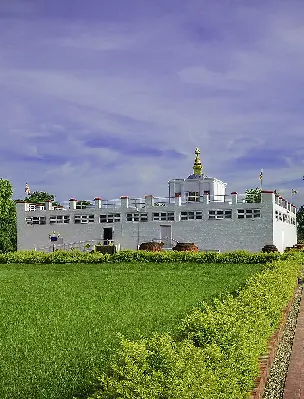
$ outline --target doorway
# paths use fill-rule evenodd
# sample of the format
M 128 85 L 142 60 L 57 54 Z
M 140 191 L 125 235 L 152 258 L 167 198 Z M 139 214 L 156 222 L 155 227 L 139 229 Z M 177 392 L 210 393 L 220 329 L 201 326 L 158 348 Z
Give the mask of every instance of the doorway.
M 163 243 L 164 241 L 164 248 L 169 248 L 173 245 L 171 245 L 172 237 L 172 226 L 170 225 L 163 225 L 159 227 L 161 228 L 161 229 L 160 236 L 161 236 L 160 238 Z
M 113 237 L 113 227 L 108 227 L 103 229 L 103 244 L 106 245 L 110 245 L 108 244 L 112 243 Z

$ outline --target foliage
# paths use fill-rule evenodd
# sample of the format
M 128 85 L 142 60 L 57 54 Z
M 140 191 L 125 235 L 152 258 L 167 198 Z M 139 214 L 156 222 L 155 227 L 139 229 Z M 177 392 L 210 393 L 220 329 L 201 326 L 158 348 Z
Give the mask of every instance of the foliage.
M 296 219 L 297 221 L 297 234 L 298 240 L 304 240 L 304 205 L 302 205 L 297 211 Z
M 84 209 L 88 206 L 90 206 L 93 204 L 89 201 L 83 200 L 79 201 L 77 201 L 76 204 L 76 209 Z
M 54 201 L 55 196 L 46 192 L 34 191 L 28 196 L 24 199 L 24 201 L 32 203 L 43 203 L 49 200 L 52 201 Z
M 246 251 L 238 251 L 222 253 L 208 252 L 174 251 L 155 252 L 145 251 L 135 251 L 127 250 L 125 251 L 121 251 L 111 257 L 111 261 L 116 262 L 143 262 L 164 263 L 177 262 L 182 263 L 186 262 L 205 263 L 266 263 L 280 258 L 281 257 L 286 255 L 272 253 L 268 254 L 258 253 L 250 253 Z
M 249 203 L 260 203 L 261 201 L 261 188 L 256 187 L 258 188 L 253 189 L 255 188 L 247 189 L 245 192 L 246 196 L 245 197 L 246 202 Z
M 105 263 L 109 262 L 110 255 L 106 254 L 82 252 L 76 249 L 71 251 L 67 251 L 59 250 L 54 252 L 48 253 L 41 252 L 37 251 L 22 251 L 14 252 L 7 254 L 0 254 L 0 263 L 4 264 L 9 263 L 18 264 L 63 264 L 76 263 L 80 264 L 87 263 L 85 264 L 98 263 Z
M 111 363 L 107 371 L 98 375 L 99 387 L 90 399 L 108 399 L 131 398 L 158 399 L 197 398 L 212 399 L 216 398 L 227 399 L 238 399 L 247 398 L 254 385 L 258 372 L 260 356 L 266 352 L 268 341 L 279 325 L 283 311 L 292 295 L 302 268 L 302 261 L 288 260 L 275 262 L 272 268 L 268 268 L 250 278 L 245 287 L 236 296 L 228 295 L 223 300 L 215 299 L 212 304 L 205 303 L 191 312 L 180 324 L 178 333 L 174 336 L 169 334 L 157 335 L 151 338 L 134 341 L 122 338 L 120 350 Z
M 280 259 L 285 259 L 291 256 L 290 252 L 280 253 L 250 253 L 246 251 L 238 251 L 223 253 L 205 252 L 175 251 L 170 251 L 158 252 L 125 250 L 112 254 L 96 252 L 82 252 L 76 249 L 68 251 L 61 250 L 50 253 L 46 253 L 35 251 L 19 251 L 9 255 L 3 254 L 0 257 L 0 263 L 42 263 L 46 264 L 55 263 L 80 263 L 84 264 L 99 263 L 175 263 L 192 263 L 205 264 L 203 263 L 230 264 L 240 263 L 247 264 L 263 264 Z
M 11 183 L 8 180 L 0 178 L 0 252 L 16 251 L 17 247 L 17 232 L 16 213 L 16 209 L 15 202 L 11 199 L 13 192 Z

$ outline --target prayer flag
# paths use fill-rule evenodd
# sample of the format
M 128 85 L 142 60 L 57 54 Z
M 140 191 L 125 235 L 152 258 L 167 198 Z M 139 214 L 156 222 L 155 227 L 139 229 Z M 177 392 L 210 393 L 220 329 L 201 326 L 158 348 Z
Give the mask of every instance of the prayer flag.
M 30 193 L 30 188 L 27 182 L 25 185 L 25 192 L 28 196 Z

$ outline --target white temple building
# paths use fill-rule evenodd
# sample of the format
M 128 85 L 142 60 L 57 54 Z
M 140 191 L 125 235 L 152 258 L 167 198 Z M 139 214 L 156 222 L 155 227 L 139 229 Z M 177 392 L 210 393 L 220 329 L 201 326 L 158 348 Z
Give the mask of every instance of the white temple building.
M 243 249 L 252 252 L 260 252 L 265 245 L 274 244 L 281 252 L 297 243 L 296 214 L 296 207 L 284 198 L 272 191 L 261 191 L 261 202 L 249 202 L 247 197 L 234 192 L 226 195 L 226 183 L 218 179 L 206 176 L 203 172 L 199 149 L 197 148 L 192 174 L 186 178 L 174 179 L 170 180 L 168 197 L 162 198 L 149 195 L 139 199 L 120 197 L 120 201 L 106 201 L 99 197 L 95 198 L 89 206 L 78 205 L 76 199 L 72 198 L 62 206 L 53 206 L 51 201 L 41 204 L 32 204 L 21 201 L 17 203 L 17 242 L 18 250 L 33 249 L 47 251 L 52 250 L 50 235 L 54 232 L 60 235 L 55 247 L 66 249 L 73 247 L 84 248 L 86 243 L 114 244 L 119 249 L 137 249 L 142 242 L 161 240 L 164 244 L 164 248 L 169 250 L 178 242 L 192 242 L 202 251 L 214 251 L 225 252 Z

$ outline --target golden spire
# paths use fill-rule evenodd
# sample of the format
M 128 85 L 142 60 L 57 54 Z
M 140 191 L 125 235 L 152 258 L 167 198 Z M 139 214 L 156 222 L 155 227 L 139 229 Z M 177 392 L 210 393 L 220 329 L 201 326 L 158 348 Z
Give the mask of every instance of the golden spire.
M 196 157 L 194 163 L 193 169 L 194 173 L 194 175 L 198 175 L 198 176 L 202 175 L 202 171 L 203 167 L 200 158 L 200 152 L 199 147 L 198 149 L 197 146 L 195 151 Z

